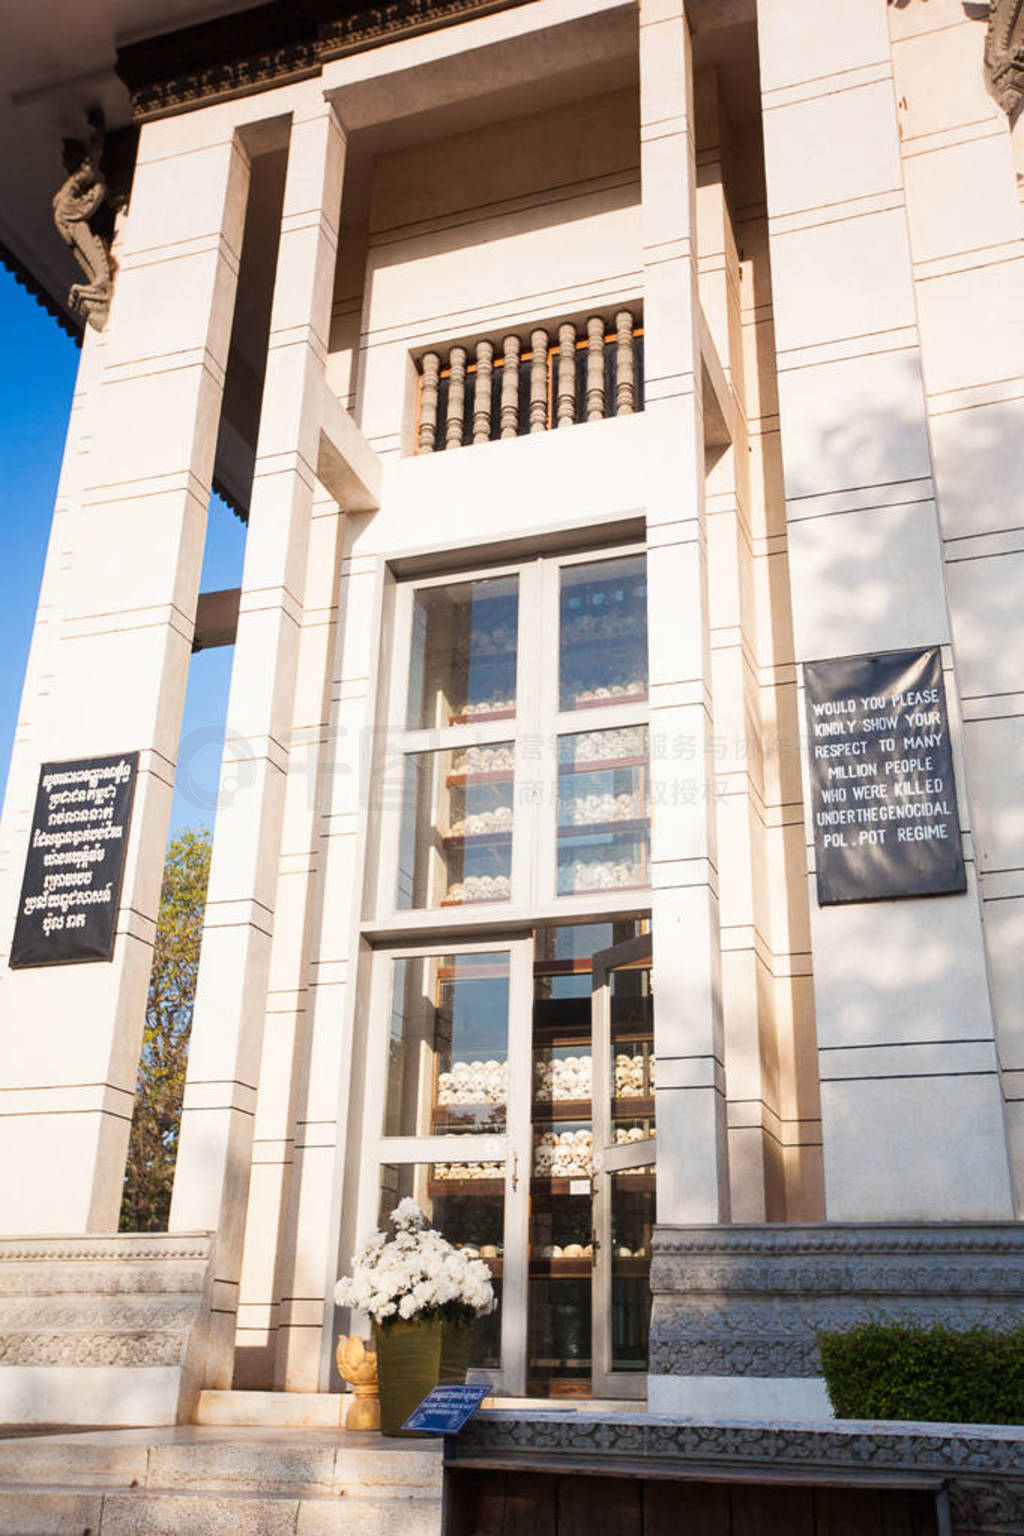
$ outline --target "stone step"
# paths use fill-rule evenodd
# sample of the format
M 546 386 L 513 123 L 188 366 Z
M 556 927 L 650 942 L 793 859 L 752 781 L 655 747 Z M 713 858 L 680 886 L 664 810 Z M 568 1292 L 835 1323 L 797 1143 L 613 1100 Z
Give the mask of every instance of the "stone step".
M 138 1536 L 440 1536 L 440 1499 L 374 1502 L 350 1497 L 307 1497 L 229 1492 L 47 1488 L 0 1488 L 0 1536 Z
M 199 1396 L 195 1419 L 198 1425 L 223 1426 L 321 1428 L 337 1429 L 343 1426 L 348 1409 L 354 1398 L 350 1393 L 287 1392 L 244 1390 L 204 1389 Z
M 180 1427 L 176 1429 L 89 1432 L 0 1441 L 0 1486 L 19 1484 L 175 1489 L 201 1487 L 212 1491 L 263 1490 L 276 1493 L 294 1489 L 321 1495 L 390 1496 L 411 1498 L 440 1497 L 441 1444 L 434 1440 L 413 1441 L 340 1431 L 329 1435 L 313 1431 Z
M 438 1536 L 440 1524 L 441 1461 L 439 1442 L 390 1440 L 378 1435 L 284 1429 L 235 1429 L 192 1426 L 173 1429 L 101 1431 L 0 1441 L 0 1536 L 155 1536 L 403 1536 Z

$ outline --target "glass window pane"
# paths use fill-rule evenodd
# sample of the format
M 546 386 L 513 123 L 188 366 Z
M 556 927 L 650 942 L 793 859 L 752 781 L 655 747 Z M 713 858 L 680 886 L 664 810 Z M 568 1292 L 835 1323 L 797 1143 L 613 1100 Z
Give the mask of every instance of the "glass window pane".
M 644 1140 L 654 1135 L 653 1001 L 650 964 L 646 962 L 613 971 L 609 974 L 611 1024 L 610 1079 L 613 1084 L 613 1108 L 615 1143 L 622 1145 Z
M 646 726 L 562 736 L 559 742 L 558 831 L 557 851 L 558 895 L 613 888 L 647 887 L 649 882 L 648 730 Z
M 555 1178 L 548 1173 L 535 1171 L 531 1191 L 528 1375 L 528 1389 L 533 1393 L 570 1394 L 588 1389 L 590 1383 L 593 1244 L 592 1210 L 589 1175 Z
M 399 910 L 510 900 L 513 817 L 513 744 L 499 743 L 491 745 L 406 755 L 397 901 Z
M 382 1230 L 393 1231 L 387 1218 L 400 1200 L 412 1195 L 426 1215 L 429 1223 L 454 1245 L 483 1260 L 490 1270 L 498 1305 L 493 1313 L 475 1321 L 470 1361 L 473 1368 L 501 1369 L 501 1304 L 504 1234 L 504 1163 L 485 1163 L 466 1165 L 487 1171 L 474 1173 L 470 1179 L 450 1177 L 447 1170 L 461 1165 L 443 1164 L 414 1164 L 384 1165 L 381 1169 L 381 1192 L 378 1224 Z
M 566 567 L 561 571 L 560 620 L 560 709 L 564 711 L 640 701 L 647 697 L 646 566 L 643 554 Z
M 506 1122 L 509 994 L 509 956 L 507 951 L 483 954 L 418 957 L 395 961 L 390 1021 L 388 1074 L 384 1135 L 395 1136 L 504 1131 Z M 460 1173 L 459 1178 L 480 1176 Z
M 649 1284 L 651 1230 L 654 1222 L 655 1181 L 653 1165 L 614 1173 L 610 1176 L 611 1188 L 612 1279 L 611 1302 L 612 1369 L 616 1371 L 645 1372 L 647 1368 L 648 1329 L 651 1300 Z
M 510 576 L 457 583 L 423 589 L 415 593 L 406 725 L 410 729 L 439 727 L 466 722 L 513 718 L 516 705 L 516 658 L 518 611 L 518 577 Z

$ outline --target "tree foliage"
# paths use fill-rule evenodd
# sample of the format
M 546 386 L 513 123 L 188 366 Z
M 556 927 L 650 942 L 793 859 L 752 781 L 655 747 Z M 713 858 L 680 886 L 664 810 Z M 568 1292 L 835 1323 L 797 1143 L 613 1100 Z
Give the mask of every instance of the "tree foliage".
M 202 934 L 203 917 L 210 862 L 211 836 L 206 828 L 180 831 L 169 844 L 160 899 L 144 1031 L 119 1226 L 123 1232 L 167 1231 Z

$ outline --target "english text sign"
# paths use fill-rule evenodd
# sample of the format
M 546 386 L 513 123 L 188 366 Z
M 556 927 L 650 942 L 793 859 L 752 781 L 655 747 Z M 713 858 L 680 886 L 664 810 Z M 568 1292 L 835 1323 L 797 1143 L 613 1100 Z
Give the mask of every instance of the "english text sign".
M 816 857 L 818 900 L 822 905 L 963 892 L 966 884 L 945 694 L 938 648 L 804 664 L 813 831 Z
M 137 771 L 138 753 L 42 765 L 10 959 L 11 969 L 111 959 Z

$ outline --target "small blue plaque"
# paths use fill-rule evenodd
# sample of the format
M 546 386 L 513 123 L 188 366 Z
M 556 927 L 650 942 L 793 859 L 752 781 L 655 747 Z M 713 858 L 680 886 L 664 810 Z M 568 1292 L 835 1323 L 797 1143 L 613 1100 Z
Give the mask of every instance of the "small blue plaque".
M 449 1385 L 434 1387 L 402 1425 L 402 1430 L 441 1435 L 457 1434 L 493 1389 L 490 1382 L 475 1384 Z

